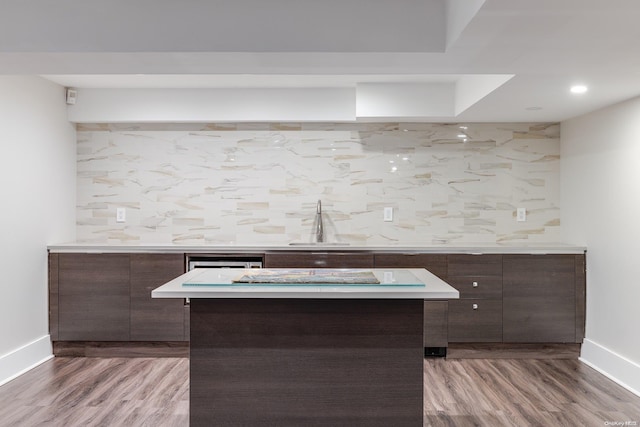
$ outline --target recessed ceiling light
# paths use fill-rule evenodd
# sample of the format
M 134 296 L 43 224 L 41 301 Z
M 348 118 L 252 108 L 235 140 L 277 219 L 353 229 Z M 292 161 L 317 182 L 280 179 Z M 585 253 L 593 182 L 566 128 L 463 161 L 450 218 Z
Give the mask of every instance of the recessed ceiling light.
M 578 94 L 582 94 L 588 91 L 588 90 L 587 86 L 583 85 L 575 85 L 570 88 L 571 93 Z
M 468 136 L 465 134 L 458 134 L 457 137 L 460 138 L 465 138 Z

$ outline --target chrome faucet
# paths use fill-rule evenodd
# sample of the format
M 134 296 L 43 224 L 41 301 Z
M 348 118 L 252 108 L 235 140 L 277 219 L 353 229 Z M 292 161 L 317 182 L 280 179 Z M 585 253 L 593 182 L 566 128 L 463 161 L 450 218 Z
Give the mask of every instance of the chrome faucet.
M 318 200 L 317 204 L 316 225 L 316 242 L 321 244 L 324 240 L 323 224 L 322 215 L 322 209 L 321 200 Z

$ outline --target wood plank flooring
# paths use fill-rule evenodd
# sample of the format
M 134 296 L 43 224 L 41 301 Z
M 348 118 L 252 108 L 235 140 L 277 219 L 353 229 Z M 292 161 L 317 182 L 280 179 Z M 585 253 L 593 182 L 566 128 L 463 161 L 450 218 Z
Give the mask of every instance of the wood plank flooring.
M 489 359 L 462 359 L 456 360 L 426 359 L 424 373 L 425 395 L 425 426 L 604 426 L 606 422 L 630 422 L 625 425 L 640 426 L 640 398 L 577 360 Z
M 75 358 L 55 357 L 0 388 L 0 426 L 24 427 L 45 426 L 107 426 L 111 427 L 122 426 L 187 426 L 189 421 L 189 364 L 187 358 Z
M 629 426 L 640 426 L 640 397 L 634 395 L 577 360 L 485 359 L 425 359 L 424 426 L 604 426 L 606 422 L 617 422 Z M 188 426 L 189 397 L 188 358 L 74 358 L 58 357 L 43 364 L 0 388 L 0 426 L 24 427 L 43 426 L 149 426 Z

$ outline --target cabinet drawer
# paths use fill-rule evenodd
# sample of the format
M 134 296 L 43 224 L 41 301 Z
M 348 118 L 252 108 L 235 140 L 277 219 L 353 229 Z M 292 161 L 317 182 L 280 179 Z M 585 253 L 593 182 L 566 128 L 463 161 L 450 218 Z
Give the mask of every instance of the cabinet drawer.
M 375 268 L 424 268 L 440 278 L 446 281 L 447 269 L 447 255 L 441 254 L 406 253 L 379 253 L 374 255 L 374 262 Z
M 447 282 L 453 287 L 457 289 L 460 293 L 460 299 L 466 299 L 472 298 L 481 299 L 502 299 L 502 276 L 454 276 L 448 278 Z
M 492 300 L 468 299 L 466 300 L 455 300 L 449 301 L 448 316 L 448 338 L 449 342 L 502 342 L 502 300 Z
M 284 252 L 280 253 L 265 253 L 265 268 L 373 268 L 374 261 L 372 253 L 351 253 L 329 252 Z
M 502 255 L 477 255 L 453 254 L 448 256 L 448 276 L 502 276 Z

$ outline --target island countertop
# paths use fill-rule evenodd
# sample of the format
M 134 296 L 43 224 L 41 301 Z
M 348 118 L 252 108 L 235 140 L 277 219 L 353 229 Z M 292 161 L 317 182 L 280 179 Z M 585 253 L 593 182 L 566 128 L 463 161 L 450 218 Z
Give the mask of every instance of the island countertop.
M 240 284 L 232 283 L 234 278 L 247 274 L 255 273 L 257 269 L 195 269 L 172 280 L 152 291 L 152 298 L 262 298 L 344 299 L 459 299 L 459 292 L 442 280 L 425 269 L 369 269 L 380 281 L 380 285 L 323 285 L 307 284 L 303 285 L 251 284 Z M 416 278 L 417 282 L 406 286 L 403 282 L 408 273 Z M 185 283 L 197 284 L 185 287 Z

